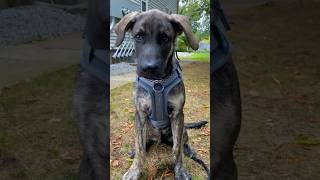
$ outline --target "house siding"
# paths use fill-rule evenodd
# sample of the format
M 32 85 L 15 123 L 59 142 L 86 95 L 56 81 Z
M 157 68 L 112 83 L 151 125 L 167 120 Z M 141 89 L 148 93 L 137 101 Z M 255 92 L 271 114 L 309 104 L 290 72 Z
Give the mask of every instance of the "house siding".
M 141 4 L 141 0 L 128 0 L 131 1 L 139 5 Z
M 167 13 L 177 13 L 177 1 L 175 0 L 148 0 L 148 10 L 153 9 L 158 9 Z
M 170 13 L 177 13 L 177 0 L 146 0 L 147 6 L 147 10 L 154 9 L 158 9 L 165 12 Z M 123 1 L 131 2 L 131 4 L 135 3 L 134 4 L 130 10 L 141 10 L 141 0 L 120 0 Z M 115 41 L 117 36 L 114 30 L 111 30 L 110 35 L 110 48 L 113 49 L 117 49 L 117 47 L 115 47 Z M 113 7 L 119 6 L 119 2 L 121 4 L 125 4 L 120 2 L 119 0 L 112 0 L 111 3 L 111 10 L 115 8 Z M 125 35 L 128 36 L 129 36 L 129 34 Z M 115 16 L 118 17 L 120 16 Z
M 110 3 L 110 16 L 116 17 L 118 18 L 122 18 L 122 8 L 126 8 L 130 10 L 131 11 L 139 11 L 141 8 L 141 0 L 111 0 Z

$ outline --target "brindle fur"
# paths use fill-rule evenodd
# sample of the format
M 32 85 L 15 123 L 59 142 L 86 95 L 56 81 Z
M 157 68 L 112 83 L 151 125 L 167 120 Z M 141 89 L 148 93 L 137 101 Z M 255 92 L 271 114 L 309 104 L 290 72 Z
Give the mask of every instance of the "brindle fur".
M 173 56 L 176 37 L 183 32 L 186 34 L 188 42 L 193 49 L 197 49 L 199 44 L 192 33 L 189 23 L 186 17 L 179 15 L 169 15 L 157 10 L 152 10 L 142 13 L 135 12 L 125 16 L 116 26 L 116 31 L 118 35 L 117 43 L 118 45 L 122 43 L 125 31 L 131 31 L 135 39 L 135 47 L 137 59 L 137 75 L 152 79 L 163 79 L 171 73 L 173 66 Z M 183 82 L 181 82 L 171 90 L 168 95 L 168 107 L 171 126 L 160 130 L 154 129 L 149 120 L 149 115 L 152 109 L 151 102 L 151 97 L 145 89 L 138 87 L 135 90 L 135 103 L 136 107 L 135 122 L 135 157 L 133 163 L 128 171 L 124 175 L 122 179 L 127 180 L 135 180 L 141 177 L 143 169 L 142 170 L 146 155 L 147 142 L 154 141 L 172 143 L 173 147 L 173 157 L 175 164 L 174 169 L 175 179 L 180 180 L 192 179 L 184 166 L 182 160 L 184 147 L 190 147 L 187 143 L 188 139 L 186 128 L 184 126 L 184 118 L 183 109 L 185 101 L 185 90 Z
M 83 152 L 81 162 L 79 169 L 79 180 L 104 180 L 108 179 L 109 169 L 109 147 L 108 143 L 109 135 L 108 131 L 109 129 L 109 123 L 107 115 L 109 111 L 109 83 L 104 80 L 102 80 L 93 74 L 89 72 L 88 67 L 82 65 L 76 75 L 76 84 L 74 92 L 73 105 L 75 118 L 77 125 Z M 107 45 L 105 40 L 107 37 L 107 20 L 108 18 L 106 10 L 107 4 L 108 4 L 106 0 L 90 0 L 88 3 L 87 20 L 84 34 L 91 47 L 95 49 L 106 49 Z M 106 81 L 110 78 L 106 76 Z M 105 71 L 109 72 L 107 67 Z M 85 49 L 82 54 L 84 57 L 84 55 Z M 104 59 L 106 63 L 108 59 Z
M 88 72 L 84 69 L 81 66 L 77 74 L 76 85 L 76 89 L 74 93 L 73 104 L 74 104 L 75 118 L 77 122 L 80 138 L 83 149 L 83 155 L 79 170 L 79 180 L 106 180 L 108 173 L 107 165 L 108 153 L 107 143 L 108 135 L 107 131 L 109 123 L 106 116 L 107 112 L 107 102 L 109 85 Z
M 239 83 L 236 70 L 231 58 L 227 63 L 215 72 L 211 72 L 211 76 L 213 81 L 211 83 L 211 104 L 213 105 L 211 111 L 214 123 L 211 123 L 212 136 L 211 137 L 211 153 L 214 158 L 211 164 L 212 173 L 212 177 L 216 180 L 237 180 L 237 168 L 234 160 L 233 153 L 233 149 L 236 141 L 239 134 L 241 122 L 241 101 L 240 94 Z

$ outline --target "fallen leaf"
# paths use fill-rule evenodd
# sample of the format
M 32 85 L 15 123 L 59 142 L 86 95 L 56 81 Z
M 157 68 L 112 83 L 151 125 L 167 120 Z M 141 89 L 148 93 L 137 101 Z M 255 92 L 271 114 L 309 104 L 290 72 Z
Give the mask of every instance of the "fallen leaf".
M 203 105 L 203 108 L 209 108 L 209 105 Z
M 200 153 L 204 153 L 207 154 L 208 152 L 208 150 L 202 149 L 198 149 L 196 150 Z
M 62 119 L 60 118 L 52 118 L 48 121 L 51 123 L 54 123 L 61 122 Z
M 210 132 L 204 131 L 200 133 L 200 135 L 205 136 L 209 136 L 210 134 Z
M 113 151 L 114 150 L 121 148 L 121 146 L 119 145 L 117 145 L 113 147 Z
M 114 167 L 118 167 L 120 165 L 118 160 L 112 160 L 111 164 L 113 168 Z
M 281 83 L 279 80 L 273 77 L 272 79 L 275 84 L 280 85 Z
M 301 161 L 305 159 L 306 158 L 300 155 L 289 155 L 287 158 L 289 162 L 294 162 Z
M 72 154 L 68 152 L 65 152 L 65 153 L 61 155 L 61 157 L 64 161 L 72 163 L 73 162 L 81 159 L 80 154 L 76 153 L 72 153 Z
M 164 173 L 162 174 L 160 179 L 163 180 L 165 179 L 163 178 L 169 177 L 173 177 L 174 175 L 174 174 L 171 170 L 167 169 L 166 169 Z
M 134 125 L 133 123 L 128 123 L 127 127 L 131 129 Z
M 153 180 L 151 179 L 155 179 L 157 172 L 157 168 L 154 166 L 152 166 L 148 168 L 148 179 Z

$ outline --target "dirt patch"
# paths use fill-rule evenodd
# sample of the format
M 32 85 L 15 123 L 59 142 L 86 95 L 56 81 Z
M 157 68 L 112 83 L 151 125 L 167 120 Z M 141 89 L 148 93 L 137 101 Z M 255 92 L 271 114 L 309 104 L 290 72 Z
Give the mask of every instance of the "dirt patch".
M 111 152 L 111 175 L 112 179 L 120 179 L 123 174 L 128 170 L 132 162 L 127 153 L 134 147 L 134 111 L 132 90 L 134 84 L 130 83 L 126 85 L 116 88 L 111 91 L 111 134 Z M 185 121 L 210 120 L 209 113 L 210 108 L 209 95 L 209 63 L 199 62 L 185 62 L 183 65 L 183 69 L 184 81 L 186 89 L 186 102 L 184 110 L 185 117 Z M 148 153 L 146 169 L 147 174 L 144 175 L 153 178 L 166 177 L 172 180 L 173 174 L 171 170 L 172 166 L 172 161 L 171 148 L 165 145 L 157 144 L 152 147 Z M 209 125 L 199 130 L 192 130 L 188 131 L 191 145 L 205 162 L 209 165 L 209 151 L 210 145 L 209 140 L 210 130 Z M 188 158 L 185 158 L 185 163 L 189 171 L 192 175 L 194 179 L 203 179 L 206 175 L 201 167 Z
M 320 167 L 320 148 L 319 144 L 320 114 L 320 85 L 319 81 L 320 73 L 320 49 L 318 43 L 320 39 L 320 25 L 319 21 L 320 13 L 320 3 L 313 1 L 303 1 L 303 7 L 297 2 L 282 1 L 264 5 L 234 14 L 230 18 L 232 29 L 230 35 L 234 48 L 234 60 L 238 69 L 241 88 L 243 111 L 243 117 L 241 133 L 237 144 L 235 154 L 241 180 L 258 179 L 287 179 L 298 180 L 320 179 L 318 171 Z

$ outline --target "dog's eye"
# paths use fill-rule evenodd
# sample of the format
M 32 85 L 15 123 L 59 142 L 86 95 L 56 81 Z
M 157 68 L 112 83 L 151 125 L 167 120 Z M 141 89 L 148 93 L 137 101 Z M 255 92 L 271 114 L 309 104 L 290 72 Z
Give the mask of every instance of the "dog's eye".
M 169 37 L 165 34 L 163 34 L 160 36 L 162 41 L 167 42 L 169 41 Z
M 143 36 L 140 32 L 139 34 L 136 34 L 134 38 L 135 38 L 135 40 L 139 42 L 143 40 Z

